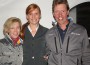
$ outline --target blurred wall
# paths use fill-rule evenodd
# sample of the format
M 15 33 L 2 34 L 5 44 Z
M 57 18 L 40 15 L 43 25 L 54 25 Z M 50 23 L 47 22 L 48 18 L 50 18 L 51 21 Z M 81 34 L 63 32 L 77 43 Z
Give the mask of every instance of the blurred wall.
M 48 28 L 51 28 L 52 26 L 52 21 L 54 20 L 52 14 L 52 1 L 54 0 L 6 0 L 8 1 L 4 0 L 0 0 L 0 39 L 4 37 L 3 34 L 3 25 L 7 18 L 11 17 L 15 17 L 13 16 L 20 18 L 23 24 L 26 22 L 27 22 L 25 12 L 26 7 L 30 4 L 33 3 L 35 3 L 39 5 L 41 9 L 42 16 L 41 17 L 40 24 Z M 70 7 L 71 8 L 72 8 L 78 4 L 85 2 L 90 1 L 90 0 L 77 0 L 79 1 L 75 0 L 68 0 Z

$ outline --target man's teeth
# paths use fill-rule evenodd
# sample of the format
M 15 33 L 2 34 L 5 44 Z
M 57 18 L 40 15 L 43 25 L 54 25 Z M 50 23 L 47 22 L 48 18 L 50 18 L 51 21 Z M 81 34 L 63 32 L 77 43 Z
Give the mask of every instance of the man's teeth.
M 62 20 L 61 16 L 59 19 Z

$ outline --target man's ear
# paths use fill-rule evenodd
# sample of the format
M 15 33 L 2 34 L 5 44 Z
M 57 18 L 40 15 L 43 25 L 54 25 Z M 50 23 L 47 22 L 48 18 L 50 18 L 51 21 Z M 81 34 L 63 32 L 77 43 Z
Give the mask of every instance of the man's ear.
M 69 16 L 69 11 L 68 9 L 67 16 Z

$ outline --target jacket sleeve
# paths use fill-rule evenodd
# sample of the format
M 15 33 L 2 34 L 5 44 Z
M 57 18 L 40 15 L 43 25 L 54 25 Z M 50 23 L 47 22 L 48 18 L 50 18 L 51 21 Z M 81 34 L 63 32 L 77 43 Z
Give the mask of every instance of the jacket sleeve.
M 46 49 L 45 47 L 47 57 L 49 55 L 50 55 L 51 50 L 48 48 L 50 48 L 48 42 L 47 43 L 48 39 L 47 37 L 49 36 L 47 34 L 45 37 L 45 40 L 46 44 L 45 45 Z
M 2 52 L 4 51 L 2 49 L 3 45 L 0 41 L 0 65 L 3 65 L 5 63 L 3 62 L 4 56 Z
M 0 65 L 7 65 L 5 64 L 10 65 L 11 63 L 9 60 L 9 56 L 4 55 L 4 50 L 5 52 L 4 45 L 4 44 L 0 42 Z
M 87 32 L 86 29 L 83 33 L 83 41 L 82 54 L 82 65 L 90 65 L 90 44 L 88 38 Z
M 0 61 L 2 60 L 2 57 L 3 57 L 2 55 L 4 54 L 2 53 L 2 43 L 0 42 Z M 1 62 L 0 62 L 1 63 Z
M 1 60 L 2 56 L 2 52 L 1 49 L 2 51 L 1 46 L 1 42 L 0 45 L 0 62 Z M 0 64 L 1 65 L 1 61 Z

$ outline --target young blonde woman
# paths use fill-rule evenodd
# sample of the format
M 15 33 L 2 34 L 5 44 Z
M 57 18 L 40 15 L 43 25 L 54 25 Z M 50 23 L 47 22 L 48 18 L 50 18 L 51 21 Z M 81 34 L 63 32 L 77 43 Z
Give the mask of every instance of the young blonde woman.
M 22 26 L 21 21 L 19 18 L 13 17 L 9 17 L 11 18 L 8 18 L 4 24 L 3 28 L 3 32 L 5 37 L 2 39 L 0 39 L 0 65 L 22 65 L 23 59 L 23 52 L 22 45 L 23 41 L 22 40 L 19 36 L 21 28 L 21 24 Z

